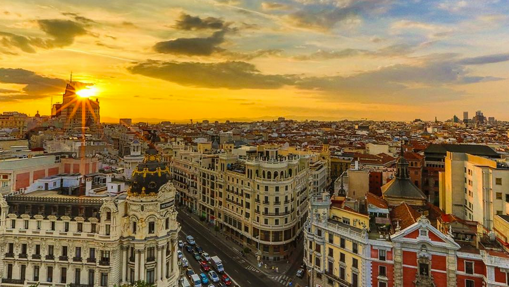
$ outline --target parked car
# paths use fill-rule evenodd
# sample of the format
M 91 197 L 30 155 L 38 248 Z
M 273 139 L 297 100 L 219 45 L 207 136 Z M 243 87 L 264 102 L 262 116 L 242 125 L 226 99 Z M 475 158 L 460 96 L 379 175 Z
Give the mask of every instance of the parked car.
M 226 286 L 223 282 L 219 282 L 217 285 L 217 287 L 226 287 Z
M 181 240 L 179 240 L 178 243 L 179 248 L 183 248 L 184 246 L 184 242 Z
M 194 269 L 188 268 L 186 272 L 186 276 L 191 279 L 192 275 L 193 275 L 196 273 L 192 270 Z
M 200 267 L 206 272 L 210 271 L 210 267 L 206 261 L 201 261 L 200 263 Z
M 198 252 L 194 252 L 193 257 L 194 257 L 196 261 L 201 261 L 201 257 L 199 253 Z
M 189 265 L 189 261 L 184 257 L 182 258 L 181 259 L 181 263 L 182 267 L 187 268 Z
M 190 253 L 194 252 L 193 251 L 193 247 L 190 245 L 186 245 L 186 251 Z
M 209 280 L 206 274 L 205 273 L 201 273 L 200 275 L 201 283 L 204 284 L 209 284 Z
M 208 274 L 210 278 L 213 283 L 217 283 L 219 282 L 219 278 L 216 272 L 212 270 L 208 272 Z
M 189 235 L 186 237 L 186 239 L 188 243 L 188 244 L 193 245 L 195 245 L 195 241 L 193 236 Z
M 181 259 L 183 257 L 183 253 L 179 250 L 177 251 L 178 259 Z
M 227 274 L 223 274 L 221 280 L 222 278 L 222 280 L 225 284 L 225 285 L 229 286 L 233 283 L 232 282 L 230 278 Z
M 204 252 L 201 254 L 203 258 L 205 261 L 210 262 L 211 258 L 207 252 Z
M 304 269 L 299 269 L 296 274 L 297 277 L 299 278 L 303 278 L 304 274 Z

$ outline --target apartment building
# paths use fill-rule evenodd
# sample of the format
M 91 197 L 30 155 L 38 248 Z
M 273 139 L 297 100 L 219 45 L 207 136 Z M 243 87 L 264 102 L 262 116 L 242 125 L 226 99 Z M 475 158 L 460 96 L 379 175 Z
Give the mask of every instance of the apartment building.
M 497 160 L 465 153 L 447 152 L 445 160 L 445 171 L 440 173 L 440 206 L 446 213 L 450 213 L 464 220 L 468 220 L 477 221 L 490 230 L 493 228 L 494 215 L 505 215 L 509 214 L 509 165 L 507 161 Z

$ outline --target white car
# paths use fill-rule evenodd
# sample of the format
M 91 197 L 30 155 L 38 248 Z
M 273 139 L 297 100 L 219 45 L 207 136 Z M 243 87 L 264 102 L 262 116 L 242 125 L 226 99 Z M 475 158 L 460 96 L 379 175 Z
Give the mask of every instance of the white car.
M 183 248 L 184 244 L 182 240 L 179 240 L 178 243 L 179 248 Z
M 179 260 L 181 260 L 181 266 L 185 268 L 189 266 L 189 264 L 188 260 L 184 257 L 183 257 Z
M 178 257 L 178 259 L 181 259 L 183 256 L 183 252 L 182 254 L 181 250 L 179 250 L 177 251 Z
M 195 241 L 193 236 L 189 235 L 186 237 L 187 242 L 191 245 L 195 245 Z
M 201 254 L 203 258 L 205 261 L 210 262 L 211 258 L 207 252 L 204 252 Z
M 208 272 L 208 275 L 212 282 L 217 283 L 220 281 L 219 277 L 215 271 L 212 270 Z

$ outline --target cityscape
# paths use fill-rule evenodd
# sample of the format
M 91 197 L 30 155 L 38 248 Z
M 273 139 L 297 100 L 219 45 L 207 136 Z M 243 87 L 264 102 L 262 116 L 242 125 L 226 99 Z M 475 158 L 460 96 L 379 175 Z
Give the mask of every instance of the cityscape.
M 507 89 L 509 4 L 499 1 L 397 1 L 301 0 L 251 1 L 243 0 L 175 1 L 7 1 L 0 8 L 0 269 L 0 286 L 13 287 L 249 287 L 496 287 L 509 286 L 509 107 Z

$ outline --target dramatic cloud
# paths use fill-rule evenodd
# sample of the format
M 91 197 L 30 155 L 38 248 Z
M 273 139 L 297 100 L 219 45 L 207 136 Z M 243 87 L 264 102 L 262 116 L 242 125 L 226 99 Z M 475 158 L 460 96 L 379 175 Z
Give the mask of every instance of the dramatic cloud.
M 226 27 L 226 23 L 222 20 L 218 18 L 213 17 L 201 18 L 197 16 L 193 16 L 183 13 L 185 14 L 181 14 L 180 19 L 176 21 L 174 28 L 181 30 L 202 30 L 209 29 L 218 30 L 222 29 Z
M 156 44 L 153 48 L 156 52 L 160 53 L 177 55 L 198 56 L 209 56 L 214 53 L 223 50 L 217 46 L 224 42 L 224 35 L 226 32 L 226 30 L 222 30 L 214 33 L 212 36 L 203 38 L 180 38 L 173 40 L 160 42 Z
M 280 75 L 268 75 L 260 73 L 253 64 L 242 62 L 204 63 L 194 62 L 167 62 L 150 61 L 138 64 L 129 68 L 130 73 L 139 74 L 172 82 L 182 85 L 207 88 L 247 89 L 276 89 L 288 84 L 292 84 L 293 80 L 290 76 Z
M 366 50 L 360 49 L 351 49 L 351 48 L 334 51 L 318 50 L 317 52 L 307 55 L 301 55 L 294 57 L 294 59 L 306 61 L 307 60 L 323 60 L 338 59 L 354 57 L 358 56 L 381 57 L 391 57 L 402 56 L 410 54 L 414 52 L 416 48 L 415 46 L 406 44 L 397 44 L 389 46 L 373 51 Z
M 466 58 L 459 61 L 460 64 L 467 65 L 481 65 L 495 63 L 504 62 L 509 61 L 509 53 L 505 53 L 507 54 L 500 54 L 483 56 L 470 58 Z
M 96 23 L 95 22 L 95 21 L 91 19 L 84 17 L 76 13 L 69 12 L 65 12 L 61 14 L 65 16 L 69 16 L 73 18 L 74 18 L 75 21 L 80 22 L 86 24 Z
M 17 92 L 26 99 L 31 98 L 41 98 L 53 93 L 61 93 L 65 85 L 65 81 L 61 79 L 41 76 L 31 71 L 23 69 L 18 69 L 0 68 L 0 83 L 25 85 L 22 90 Z M 4 90 L 0 97 L 7 98 L 12 98 L 13 95 L 18 96 L 11 90 Z
M 36 51 L 32 45 L 33 45 L 33 40 L 26 37 L 9 33 L 4 32 L 0 32 L 0 44 L 7 48 L 11 48 L 14 47 L 18 48 L 24 52 L 29 53 L 35 53 Z
M 62 47 L 71 45 L 74 41 L 75 37 L 87 34 L 86 30 L 82 24 L 70 20 L 50 19 L 45 20 L 39 20 L 37 21 L 41 29 L 46 33 L 54 39 L 51 41 L 47 41 L 47 43 L 53 46 L 58 47 Z

